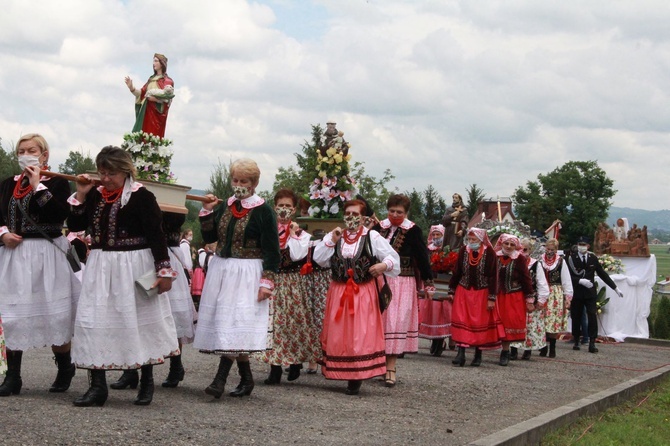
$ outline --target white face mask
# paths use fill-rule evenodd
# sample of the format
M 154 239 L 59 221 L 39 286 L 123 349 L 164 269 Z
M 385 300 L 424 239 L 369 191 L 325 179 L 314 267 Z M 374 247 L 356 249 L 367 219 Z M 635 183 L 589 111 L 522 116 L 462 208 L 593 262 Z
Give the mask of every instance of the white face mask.
M 187 236 L 186 239 L 187 241 L 191 242 L 193 240 L 193 236 Z
M 586 246 L 578 246 L 577 248 L 579 253 L 582 254 L 586 254 L 588 250 L 588 247 Z
M 251 188 L 250 188 L 246 186 L 233 186 L 233 190 L 235 198 L 240 199 L 240 200 L 248 197 L 251 196 Z
M 41 156 L 27 155 L 22 155 L 18 156 L 18 165 L 22 171 L 26 169 L 26 167 L 32 166 L 35 167 L 40 167 L 41 165 L 39 160 Z

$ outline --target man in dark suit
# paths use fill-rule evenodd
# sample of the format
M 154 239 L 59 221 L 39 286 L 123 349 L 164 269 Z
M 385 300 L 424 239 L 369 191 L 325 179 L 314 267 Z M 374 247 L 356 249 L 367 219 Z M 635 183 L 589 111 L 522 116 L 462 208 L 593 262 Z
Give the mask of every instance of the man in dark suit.
M 567 259 L 573 287 L 573 297 L 570 308 L 572 323 L 572 334 L 574 342 L 573 350 L 580 350 L 579 342 L 581 327 L 580 323 L 584 308 L 586 308 L 588 319 L 589 353 L 598 353 L 595 343 L 598 333 L 597 310 L 597 295 L 594 283 L 596 274 L 621 297 L 624 296 L 600 264 L 596 255 L 588 251 L 590 241 L 588 237 L 583 236 L 578 239 L 577 252 L 572 252 Z

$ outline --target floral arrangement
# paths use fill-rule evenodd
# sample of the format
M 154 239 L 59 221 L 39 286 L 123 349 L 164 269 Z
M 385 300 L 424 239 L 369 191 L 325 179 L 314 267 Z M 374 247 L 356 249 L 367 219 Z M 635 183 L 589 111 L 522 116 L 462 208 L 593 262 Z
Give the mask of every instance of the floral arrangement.
M 513 227 L 504 225 L 497 225 L 487 230 L 487 234 L 490 239 L 499 236 L 504 233 L 516 236 L 520 239 L 524 238 L 524 235 L 520 231 Z
M 620 259 L 614 257 L 608 254 L 603 254 L 598 257 L 599 262 L 605 271 L 610 274 L 623 274 L 625 271 L 625 267 Z
M 355 197 L 358 192 L 355 179 L 349 176 L 349 163 L 352 154 L 345 154 L 339 147 L 330 147 L 325 152 L 325 157 L 321 153 L 317 154 L 317 168 L 318 173 L 309 190 L 309 198 L 311 205 L 308 211 L 309 215 L 314 218 L 334 218 L 341 217 L 342 213 L 341 205 L 346 201 Z
M 447 273 L 452 272 L 455 270 L 458 259 L 458 254 L 454 251 L 447 253 L 441 250 L 433 253 L 430 257 L 430 261 L 432 270 L 439 273 Z
M 173 141 L 141 131 L 140 132 L 125 133 L 121 147 L 131 155 L 136 169 L 138 178 L 159 182 L 172 184 L 176 182 L 176 178 L 170 170 L 170 162 L 174 152 L 170 147 Z

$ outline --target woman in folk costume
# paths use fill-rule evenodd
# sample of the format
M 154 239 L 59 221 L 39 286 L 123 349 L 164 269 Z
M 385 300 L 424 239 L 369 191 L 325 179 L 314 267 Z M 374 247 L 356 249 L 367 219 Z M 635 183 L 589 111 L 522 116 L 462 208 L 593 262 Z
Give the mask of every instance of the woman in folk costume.
M 452 338 L 458 347 L 458 352 L 452 363 L 462 367 L 465 362 L 465 351 L 467 347 L 475 347 L 475 355 L 470 365 L 476 367 L 481 365 L 483 348 L 492 348 L 500 345 L 500 340 L 504 335 L 504 330 L 495 305 L 496 301 L 497 278 L 496 274 L 497 258 L 489 240 L 486 230 L 478 228 L 470 228 L 467 233 L 464 246 L 460 248 L 456 269 L 450 281 L 450 291 L 453 295 L 452 320 Z
M 557 254 L 559 244 L 557 239 L 551 238 L 545 244 L 545 253 L 541 256 L 540 261 L 547 274 L 550 291 L 545 311 L 545 326 L 547 341 L 549 343 L 548 354 L 550 358 L 556 358 L 556 340 L 559 334 L 567 331 L 567 323 L 573 291 L 572 283 L 568 266 L 563 257 Z M 547 356 L 547 347 L 540 350 L 540 356 Z
M 300 273 L 304 270 L 309 249 L 311 236 L 291 220 L 298 203 L 298 197 L 291 189 L 281 189 L 275 194 L 274 201 L 281 257 L 279 270 L 275 277 L 275 290 L 271 305 L 271 319 L 273 338 L 271 349 L 262 354 L 262 360 L 271 365 L 269 377 L 263 382 L 269 385 L 280 384 L 284 366 L 289 366 L 288 380 L 293 381 L 299 378 L 303 362 L 312 360 L 317 353 L 314 339 L 317 335 L 314 331 L 312 305 L 308 291 L 308 283 L 305 275 Z
M 325 235 L 314 251 L 314 261 L 323 266 L 329 266 L 332 271 L 332 280 L 327 294 L 326 309 L 321 337 L 323 356 L 322 372 L 327 379 L 348 380 L 346 394 L 358 395 L 363 380 L 384 374 L 386 370 L 384 331 L 375 281 L 383 274 L 393 278 L 400 273 L 400 258 L 385 238 L 376 231 L 365 228 L 362 221 L 367 207 L 360 199 L 344 202 L 344 220 L 346 229 L 337 228 Z
M 171 311 L 175 324 L 180 352 L 184 344 L 193 343 L 194 333 L 194 322 L 197 318 L 185 270 L 186 261 L 180 246 L 181 227 L 185 221 L 186 215 L 170 212 L 162 212 L 162 227 L 167 239 L 168 251 L 170 262 L 174 269 L 178 271 L 178 275 L 172 284 L 172 288 L 166 293 L 169 298 Z M 182 362 L 182 354 L 170 356 L 170 366 L 167 378 L 163 381 L 162 386 L 171 388 L 176 387 L 186 374 Z M 110 388 L 115 389 L 136 388 L 139 382 L 139 375 L 137 369 L 129 369 L 124 371 L 118 381 L 110 384 Z
M 524 350 L 521 359 L 526 360 L 530 359 L 532 350 L 546 350 L 545 310 L 549 293 L 549 288 L 544 270 L 540 262 L 536 259 L 531 257 L 531 255 L 533 245 L 530 239 L 524 237 L 521 241 L 523 255 L 526 259 L 532 282 L 534 302 L 533 303 L 534 307 L 533 311 L 527 313 L 527 334 L 524 342 L 518 342 L 511 344 L 511 348 L 510 359 L 517 360 L 518 349 Z
M 440 300 L 436 300 L 426 297 L 419 300 L 419 338 L 427 339 L 431 340 L 430 353 L 436 356 L 440 356 L 444 348 L 444 341 L 451 336 L 451 324 L 452 302 L 446 299 Z M 445 230 L 443 225 L 439 224 L 430 227 L 427 245 L 429 260 L 431 255 L 442 252 L 443 246 Z M 437 273 L 433 271 L 433 275 L 435 278 Z
M 45 139 L 39 134 L 26 134 L 18 140 L 15 151 L 22 173 L 5 179 L 0 185 L 0 289 L 0 313 L 3 317 L 8 371 L 0 388 L 0 396 L 18 395 L 22 387 L 21 367 L 23 350 L 51 346 L 58 369 L 57 376 L 50 388 L 49 392 L 65 392 L 69 387 L 76 370 L 71 358 L 71 344 L 76 305 L 81 286 L 70 266 L 64 252 L 70 248 L 70 244 L 62 234 L 63 224 L 69 212 L 67 201 L 70 191 L 68 182 L 60 178 L 49 178 L 40 176 L 40 169 L 48 169 L 49 147 Z
M 407 218 L 410 202 L 409 198 L 400 194 L 393 194 L 387 201 L 388 218 L 378 223 L 373 229 L 377 230 L 390 244 L 400 257 L 400 275 L 388 280 L 393 297 L 383 316 L 386 346 L 386 369 L 385 383 L 387 387 L 393 387 L 396 382 L 396 362 L 398 355 L 406 353 L 416 353 L 418 349 L 418 305 L 417 290 L 419 286 L 415 277 L 415 270 L 419 271 L 428 299 L 432 299 L 434 291 L 433 278 L 429 260 L 421 229 Z
M 0 375 L 4 375 L 7 369 L 6 354 L 6 347 L 3 330 L 2 325 L 2 320 L 0 314 Z
M 205 243 L 218 242 L 215 255 L 210 259 L 200 303 L 194 346 L 206 353 L 221 354 L 217 372 L 211 384 L 205 389 L 205 393 L 219 399 L 224 392 L 227 379 L 232 365 L 236 360 L 241 381 L 229 396 L 238 397 L 250 395 L 255 385 L 249 361 L 249 353 L 264 352 L 271 347 L 271 334 L 268 326 L 269 318 L 269 300 L 275 287 L 275 277 L 280 261 L 279 241 L 275 214 L 272 209 L 255 191 L 259 181 L 260 171 L 256 163 L 249 159 L 238 159 L 231 165 L 230 172 L 234 194 L 214 209 L 218 199 L 209 193 L 211 201 L 204 204 L 200 214 L 201 232 Z
M 136 121 L 132 131 L 137 132 L 142 131 L 160 137 L 164 137 L 166 127 L 166 123 L 171 101 L 174 96 L 174 82 L 167 74 L 167 64 L 168 60 L 166 56 L 156 53 L 153 58 L 152 65 L 154 73 L 147 81 L 144 86 L 140 89 L 134 87 L 132 79 L 127 76 L 125 82 L 130 91 L 136 98 L 135 107 Z
M 495 248 L 497 259 L 497 274 L 498 290 L 496 298 L 496 307 L 500 316 L 505 332 L 502 342 L 502 349 L 499 364 L 507 367 L 510 357 L 510 343 L 518 341 L 524 341 L 526 337 L 526 313 L 534 311 L 534 302 L 532 282 L 527 264 L 527 259 L 521 252 L 523 248 L 518 238 L 514 235 L 503 233 L 497 240 Z
M 73 359 L 77 367 L 90 370 L 90 387 L 85 394 L 74 401 L 75 406 L 102 406 L 108 398 L 105 370 L 117 370 L 142 369 L 135 405 L 150 405 L 154 392 L 153 365 L 163 363 L 165 358 L 180 353 L 169 298 L 165 293 L 171 289 L 173 279 L 180 273 L 172 269 L 165 235 L 161 226 L 161 211 L 154 195 L 135 180 L 135 168 L 129 153 L 117 147 L 107 146 L 95 157 L 101 186 L 94 187 L 92 182 L 87 184 L 77 183 L 77 192 L 68 200 L 72 207 L 67 226 L 74 230 L 91 229 L 92 245 L 83 279 L 74 332 Z M 134 282 L 149 272 L 155 272 L 153 286 L 159 294 L 150 298 L 139 293 Z

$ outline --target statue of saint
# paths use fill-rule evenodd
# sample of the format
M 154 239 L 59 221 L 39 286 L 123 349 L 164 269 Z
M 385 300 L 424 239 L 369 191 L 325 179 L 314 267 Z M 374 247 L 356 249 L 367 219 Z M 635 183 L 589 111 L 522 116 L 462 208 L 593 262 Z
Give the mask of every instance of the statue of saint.
M 134 88 L 132 79 L 128 76 L 125 77 L 125 82 L 131 93 L 136 97 L 135 106 L 136 121 L 132 131 L 135 132 L 143 131 L 163 138 L 165 133 L 167 117 L 172 98 L 174 98 L 174 82 L 167 74 L 167 57 L 161 54 L 155 53 L 153 59 L 153 68 L 154 74 L 150 77 L 141 89 Z
M 447 208 L 442 220 L 442 224 L 445 228 L 444 241 L 445 244 L 449 244 L 450 250 L 455 251 L 459 249 L 463 245 L 463 241 L 467 228 L 469 217 L 460 194 L 456 193 L 452 197 L 452 205 Z

